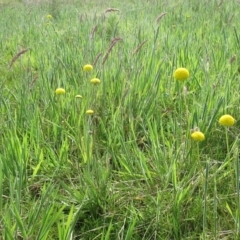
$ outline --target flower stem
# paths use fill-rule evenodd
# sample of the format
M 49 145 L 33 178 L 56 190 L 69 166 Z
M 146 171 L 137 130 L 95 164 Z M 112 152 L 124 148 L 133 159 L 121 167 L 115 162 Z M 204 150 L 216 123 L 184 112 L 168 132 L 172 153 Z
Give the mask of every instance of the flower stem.
M 226 141 L 227 151 L 227 155 L 228 157 L 230 153 L 229 144 L 228 131 L 228 130 L 227 126 L 225 129 Z

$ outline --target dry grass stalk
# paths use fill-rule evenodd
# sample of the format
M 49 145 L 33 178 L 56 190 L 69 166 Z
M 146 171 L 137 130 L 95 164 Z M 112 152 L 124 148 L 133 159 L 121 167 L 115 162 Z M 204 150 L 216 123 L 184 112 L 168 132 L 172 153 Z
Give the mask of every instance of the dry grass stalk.
M 231 18 L 229 20 L 228 24 L 231 24 L 232 20 L 234 16 L 234 14 L 232 14 Z
M 102 64 L 104 64 L 108 57 L 108 56 L 117 42 L 120 41 L 124 40 L 121 38 L 114 38 L 111 43 L 109 48 L 105 56 L 104 57 L 103 62 L 102 60 Z
M 99 59 L 102 54 L 103 53 L 99 53 L 96 57 L 93 63 L 93 66 L 97 66 L 96 65 Z
M 221 4 L 222 6 L 223 0 L 221 0 L 218 5 L 218 8 L 220 8 Z
M 133 52 L 132 55 L 135 55 L 142 47 L 147 41 L 146 39 L 145 41 L 144 41 L 139 45 L 138 46 Z
M 130 85 L 127 83 L 124 91 L 122 97 L 122 101 L 123 103 L 125 99 L 128 94 L 130 89 Z
M 117 12 L 115 11 L 119 12 L 121 10 L 114 8 L 108 8 L 105 12 L 105 14 L 109 12 Z
M 9 65 L 9 69 L 12 67 L 15 62 L 19 57 L 30 49 L 31 48 L 27 48 L 25 49 L 24 49 L 17 53 L 12 59 Z
M 165 13 L 162 13 L 157 17 L 156 22 L 159 23 L 163 16 L 164 17 L 167 13 L 168 12 L 163 12 Z
M 80 14 L 79 17 L 79 22 L 83 22 L 83 14 Z
M 32 81 L 29 86 L 31 90 L 33 87 L 33 86 L 38 78 L 39 78 L 39 76 L 35 76 L 33 80 Z
M 92 40 L 96 31 L 98 27 L 97 24 L 92 30 L 90 36 L 91 41 Z

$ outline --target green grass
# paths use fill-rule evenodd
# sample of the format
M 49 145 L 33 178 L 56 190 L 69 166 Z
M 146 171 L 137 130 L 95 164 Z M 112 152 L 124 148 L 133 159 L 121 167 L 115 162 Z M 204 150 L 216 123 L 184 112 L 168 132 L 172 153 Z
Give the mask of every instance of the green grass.
M 0 1 L 0 13 L 2 21 L 0 28 L 0 92 L 0 235 L 3 240 L 56 239 L 108 240 L 115 239 L 239 239 L 240 231 L 239 159 L 240 113 L 239 102 L 240 82 L 240 40 L 239 3 L 235 1 L 180 1 L 118 1 L 108 4 L 104 1 L 69 1 L 63 4 L 59 1 L 32 3 L 28 1 Z M 180 83 L 173 78 L 173 73 L 179 67 L 186 67 L 190 73 L 189 79 Z M 237 120 L 235 125 L 227 129 L 219 124 L 218 120 L 222 114 L 230 114 Z M 207 138 L 202 142 L 194 142 L 191 138 L 191 129 L 200 128 Z M 93 72 L 83 72 L 84 64 L 94 64 Z M 94 86 L 88 81 L 96 76 L 102 84 Z M 55 91 L 59 86 L 66 90 L 65 95 L 56 95 Z M 88 109 L 95 110 L 93 115 L 85 114 Z M 118 10 L 106 12 L 109 7 Z M 79 93 L 83 98 L 75 98 Z M 167 14 L 160 19 L 162 12 Z M 52 15 L 51 19 L 46 18 L 48 14 Z

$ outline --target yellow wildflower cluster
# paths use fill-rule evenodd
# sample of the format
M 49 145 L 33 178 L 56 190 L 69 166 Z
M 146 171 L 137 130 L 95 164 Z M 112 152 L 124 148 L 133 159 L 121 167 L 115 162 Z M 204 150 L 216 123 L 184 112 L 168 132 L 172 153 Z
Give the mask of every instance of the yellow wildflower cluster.
M 91 64 L 87 64 L 83 66 L 83 71 L 88 72 L 89 72 L 93 70 L 93 66 Z M 56 89 L 55 92 L 56 95 L 62 95 L 66 93 L 65 89 L 60 87 Z M 101 83 L 101 80 L 97 78 L 92 78 L 89 82 L 94 85 L 97 85 Z M 88 109 L 86 112 L 87 115 L 93 115 L 94 113 L 94 111 L 92 109 Z M 74 97 L 77 99 L 81 99 L 82 97 L 82 95 L 79 95 L 79 94 Z M 46 18 L 51 18 L 49 14 L 49 17 Z
M 175 80 L 182 81 L 186 80 L 190 75 L 188 69 L 181 67 L 175 70 L 173 75 L 175 79 Z M 231 115 L 227 114 L 226 114 L 222 116 L 221 116 L 218 122 L 219 122 L 220 125 L 227 127 L 233 126 L 234 125 L 236 121 Z M 199 129 L 195 129 L 191 134 L 191 138 L 195 141 L 204 141 L 205 139 L 205 135 Z
M 224 126 L 225 127 L 229 127 L 233 126 L 236 122 L 236 120 L 231 115 L 227 114 L 225 114 L 220 117 L 218 121 L 220 125 Z M 191 138 L 195 141 L 204 141 L 205 139 L 205 135 L 197 128 L 196 130 L 191 133 Z

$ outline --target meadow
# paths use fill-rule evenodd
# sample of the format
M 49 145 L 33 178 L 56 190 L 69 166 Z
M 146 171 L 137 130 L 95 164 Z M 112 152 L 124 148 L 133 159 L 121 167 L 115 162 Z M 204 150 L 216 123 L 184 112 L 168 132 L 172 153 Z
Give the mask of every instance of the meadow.
M 240 165 L 239 160 L 240 128 L 240 2 L 235 0 L 148 0 L 127 0 L 117 1 L 91 0 L 14 1 L 0 0 L 0 85 L 0 239 L 7 240 L 69 240 L 73 239 L 90 240 L 147 240 L 240 239 Z M 188 73 L 184 79 L 179 79 L 175 72 L 180 69 Z M 232 115 L 233 122 L 220 121 L 221 116 Z

